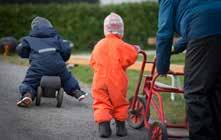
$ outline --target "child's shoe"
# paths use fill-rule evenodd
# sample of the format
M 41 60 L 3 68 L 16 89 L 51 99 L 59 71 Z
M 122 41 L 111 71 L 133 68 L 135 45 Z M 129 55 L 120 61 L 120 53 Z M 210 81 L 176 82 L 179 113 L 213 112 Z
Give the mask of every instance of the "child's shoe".
M 88 94 L 88 93 L 85 92 L 81 90 L 76 90 L 73 92 L 73 96 L 79 101 L 83 101 L 81 100 L 85 99 Z
M 32 103 L 32 97 L 31 93 L 28 93 L 24 94 L 24 95 L 21 100 L 17 102 L 17 106 L 24 107 L 29 107 Z
M 122 137 L 127 136 L 127 130 L 125 126 L 125 121 L 117 121 L 116 119 L 116 135 Z
M 110 122 L 109 121 L 105 122 L 99 123 L 99 136 L 105 138 L 107 138 L 111 136 L 112 132 L 111 128 L 110 127 Z

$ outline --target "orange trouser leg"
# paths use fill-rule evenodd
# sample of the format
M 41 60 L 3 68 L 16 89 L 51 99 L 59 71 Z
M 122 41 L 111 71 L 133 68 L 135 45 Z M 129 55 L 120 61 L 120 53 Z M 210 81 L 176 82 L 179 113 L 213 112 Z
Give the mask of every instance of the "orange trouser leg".
M 93 103 L 94 118 L 97 123 L 108 121 L 111 121 L 112 119 L 112 112 L 113 107 L 110 101 L 110 100 L 107 90 L 102 88 L 93 87 L 92 91 Z
M 118 86 L 114 84 L 109 84 L 108 87 L 109 94 L 111 101 L 111 102 L 113 106 L 113 115 L 114 119 L 118 120 L 119 121 L 123 121 L 127 120 L 128 116 L 128 112 L 129 104 L 127 98 L 127 85 L 118 85 Z

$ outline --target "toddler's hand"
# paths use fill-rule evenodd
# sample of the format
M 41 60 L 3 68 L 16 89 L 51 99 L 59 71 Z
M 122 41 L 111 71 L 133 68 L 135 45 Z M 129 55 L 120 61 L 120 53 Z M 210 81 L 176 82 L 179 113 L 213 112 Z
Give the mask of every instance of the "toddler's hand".
M 140 46 L 138 45 L 133 45 L 134 47 L 137 51 L 138 52 L 142 51 L 141 50 Z

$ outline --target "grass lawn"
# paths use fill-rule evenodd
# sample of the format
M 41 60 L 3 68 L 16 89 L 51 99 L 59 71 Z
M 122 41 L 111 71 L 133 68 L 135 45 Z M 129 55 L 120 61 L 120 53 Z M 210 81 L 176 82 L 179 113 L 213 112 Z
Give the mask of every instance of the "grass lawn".
M 176 101 L 172 102 L 170 99 L 170 94 L 162 94 L 163 99 L 164 103 L 164 111 L 166 112 L 166 116 L 169 122 L 177 123 L 182 121 L 184 119 L 185 111 L 184 100 L 181 96 L 177 95 L 176 96 Z M 79 66 L 73 68 L 72 71 L 72 72 L 76 77 L 78 79 L 82 82 L 89 85 L 90 86 L 92 82 L 93 74 L 89 66 L 83 66 L 79 65 Z M 129 97 L 133 96 L 133 94 L 138 77 L 139 73 L 139 71 L 132 70 L 128 70 L 127 73 L 129 78 L 128 97 Z M 4 57 L 0 55 L 0 59 L 2 59 L 8 62 L 21 65 L 28 65 L 28 60 L 19 58 L 16 54 L 7 57 Z M 175 55 L 171 57 L 171 63 L 176 64 L 183 64 L 184 62 L 184 54 L 178 54 L 180 55 Z M 159 78 L 159 81 L 162 83 L 168 84 L 171 82 L 170 79 L 171 78 Z M 149 55 L 148 57 L 148 61 L 151 60 L 153 60 L 154 56 L 153 55 Z M 154 111 L 151 111 L 152 115 L 155 116 L 157 116 L 156 115 Z M 181 84 L 182 86 L 183 82 L 183 78 L 180 78 Z M 139 56 L 138 61 L 142 60 L 142 56 Z

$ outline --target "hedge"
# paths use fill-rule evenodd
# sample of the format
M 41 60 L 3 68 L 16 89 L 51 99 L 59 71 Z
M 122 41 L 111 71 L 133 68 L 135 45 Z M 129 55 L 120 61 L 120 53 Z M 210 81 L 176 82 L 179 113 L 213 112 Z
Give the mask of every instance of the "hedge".
M 36 3 L 40 4 L 45 3 L 77 3 L 81 2 L 94 3 L 98 3 L 98 0 L 0 0 L 0 4 L 10 4 L 14 3 L 19 4 L 23 3 L 21 4 L 26 3 L 33 3 L 37 4 Z
M 18 5 L 0 5 L 0 37 L 7 36 L 13 36 L 17 38 L 17 39 L 28 34 L 30 29 L 30 24 L 32 20 L 35 16 L 42 16 L 48 18 L 53 24 L 60 34 L 65 38 L 73 41 L 76 49 L 81 50 L 88 50 L 88 47 L 92 45 L 97 41 L 103 38 L 103 21 L 105 17 L 112 11 L 113 11 L 119 14 L 123 17 L 125 24 L 125 36 L 124 40 L 130 43 L 135 44 L 139 44 L 146 49 L 151 47 L 147 47 L 147 38 L 151 36 L 155 36 L 157 27 L 157 19 L 158 5 L 155 3 L 135 3 L 131 4 L 113 5 L 106 6 L 102 6 L 95 4 L 50 4 L 44 5 L 40 4 L 34 5 L 30 4 Z

